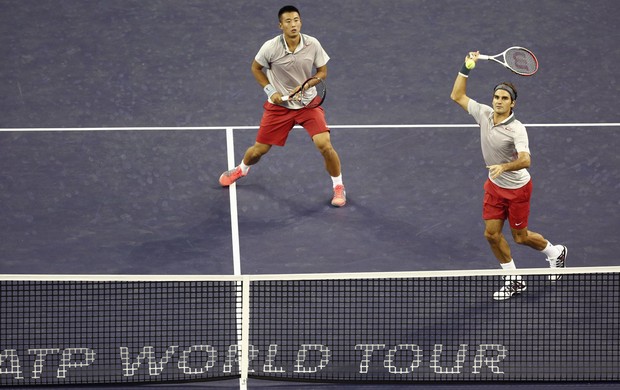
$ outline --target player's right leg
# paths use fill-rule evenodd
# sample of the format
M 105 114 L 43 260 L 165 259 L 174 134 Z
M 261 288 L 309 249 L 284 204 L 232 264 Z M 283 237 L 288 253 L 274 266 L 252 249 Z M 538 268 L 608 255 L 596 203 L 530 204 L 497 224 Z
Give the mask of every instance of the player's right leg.
M 488 219 L 484 221 L 485 223 L 485 228 L 484 235 L 493 253 L 500 263 L 509 263 L 512 259 L 510 248 L 506 239 L 502 232 L 504 224 L 504 220 L 500 219 Z
M 504 277 L 504 284 L 498 291 L 493 294 L 493 299 L 498 300 L 503 300 L 508 299 L 515 295 L 519 294 L 527 289 L 525 282 L 519 276 L 511 275 Z
M 490 219 L 485 221 L 485 230 L 484 234 L 495 256 L 498 260 L 503 269 L 517 269 L 512 258 L 510 248 L 502 232 L 503 231 L 504 219 Z M 498 300 L 503 300 L 508 299 L 515 295 L 525 291 L 527 287 L 525 283 L 520 275 L 508 275 L 503 278 L 504 283 L 501 288 L 493 294 L 493 299 Z
M 264 144 L 257 142 L 255 144 L 246 150 L 241 164 L 236 167 L 221 174 L 219 181 L 222 186 L 226 187 L 231 185 L 241 178 L 247 175 L 251 166 L 257 163 L 263 155 L 270 151 L 271 145 Z
M 256 164 L 264 154 L 270 151 L 272 145 L 284 146 L 290 131 L 295 124 L 295 110 L 291 110 L 265 101 L 263 114 L 257 134 L 255 144 L 246 150 L 242 163 L 231 170 L 224 172 L 220 177 L 220 184 L 223 186 L 228 186 L 232 184 L 242 177 L 246 176 L 249 170 L 250 166 Z

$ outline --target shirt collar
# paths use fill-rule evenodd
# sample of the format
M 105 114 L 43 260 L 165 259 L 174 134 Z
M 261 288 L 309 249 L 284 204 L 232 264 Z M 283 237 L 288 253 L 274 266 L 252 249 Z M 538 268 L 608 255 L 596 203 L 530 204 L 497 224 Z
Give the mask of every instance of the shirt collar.
M 294 54 L 289 49 L 283 34 L 280 37 L 281 44 L 282 44 L 284 49 L 286 53 L 289 53 Z M 304 38 L 303 34 L 300 34 L 300 42 L 295 51 L 296 52 L 300 51 L 304 46 L 305 44 Z
M 516 120 L 516 118 L 514 112 L 515 111 L 513 111 L 510 116 L 503 121 L 499 123 L 496 125 L 494 126 L 503 125 L 507 125 L 511 123 Z M 490 120 L 492 124 L 493 122 L 493 111 L 490 116 Z

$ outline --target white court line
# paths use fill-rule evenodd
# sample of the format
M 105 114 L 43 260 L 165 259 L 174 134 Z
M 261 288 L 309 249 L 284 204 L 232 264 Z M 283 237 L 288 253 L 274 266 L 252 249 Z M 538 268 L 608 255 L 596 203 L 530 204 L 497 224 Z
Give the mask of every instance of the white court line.
M 233 261 L 234 275 L 241 275 L 240 256 L 239 240 L 238 221 L 237 196 L 236 189 L 236 183 L 233 183 L 229 188 L 230 205 L 231 223 L 232 239 Z M 235 164 L 234 143 L 233 128 L 226 128 L 227 159 L 228 169 L 232 169 L 236 166 Z
M 330 125 L 329 128 L 362 128 L 367 129 L 380 128 L 384 129 L 385 128 L 457 128 L 480 127 L 476 124 L 414 124 L 392 125 L 386 124 L 388 125 Z M 523 124 L 527 127 L 620 127 L 620 123 L 552 123 L 550 124 Z
M 62 132 L 85 131 L 165 131 L 169 130 L 184 131 L 197 131 L 220 130 L 234 129 L 241 130 L 251 129 L 253 130 L 258 129 L 258 126 L 208 126 L 174 127 L 176 126 L 164 127 L 89 127 L 67 128 L 0 128 L 0 132 Z M 402 128 L 471 128 L 479 126 L 476 124 L 386 124 L 370 125 L 358 124 L 356 125 L 330 125 L 329 127 L 335 129 L 379 129 Z M 571 123 L 523 124 L 527 127 L 620 127 L 620 123 L 611 123 Z
M 243 281 L 238 281 L 237 286 L 241 291 L 241 297 L 238 297 L 236 310 L 237 328 L 237 342 L 239 353 L 238 359 L 241 377 L 239 379 L 239 390 L 247 390 L 248 366 L 247 359 L 249 351 L 248 341 L 249 333 L 249 282 L 246 277 Z M 241 276 L 240 249 L 238 223 L 238 215 L 237 202 L 236 183 L 229 186 L 232 247 L 233 257 L 233 272 L 235 276 Z M 229 170 L 235 167 L 234 140 L 233 128 L 226 128 L 227 162 Z

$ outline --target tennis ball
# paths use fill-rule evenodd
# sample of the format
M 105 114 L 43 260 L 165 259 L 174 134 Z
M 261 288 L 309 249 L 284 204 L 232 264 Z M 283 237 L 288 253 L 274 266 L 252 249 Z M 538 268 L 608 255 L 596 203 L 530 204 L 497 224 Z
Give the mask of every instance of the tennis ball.
M 472 59 L 467 59 L 465 63 L 466 68 L 471 70 L 471 69 L 475 68 L 476 64 Z

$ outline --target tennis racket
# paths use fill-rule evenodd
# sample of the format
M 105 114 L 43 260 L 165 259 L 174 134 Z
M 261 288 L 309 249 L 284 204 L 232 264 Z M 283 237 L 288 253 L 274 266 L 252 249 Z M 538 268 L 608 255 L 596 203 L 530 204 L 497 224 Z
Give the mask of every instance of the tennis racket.
M 325 101 L 327 89 L 325 83 L 322 79 L 315 77 L 311 77 L 302 84 L 300 89 L 293 94 L 282 96 L 282 101 L 293 101 L 298 102 L 306 108 L 315 108 L 320 106 Z
M 478 59 L 493 61 L 502 65 L 518 75 L 525 76 L 531 76 L 538 71 L 538 61 L 534 54 L 526 48 L 514 46 L 507 49 L 503 52 L 493 56 L 480 54 Z

